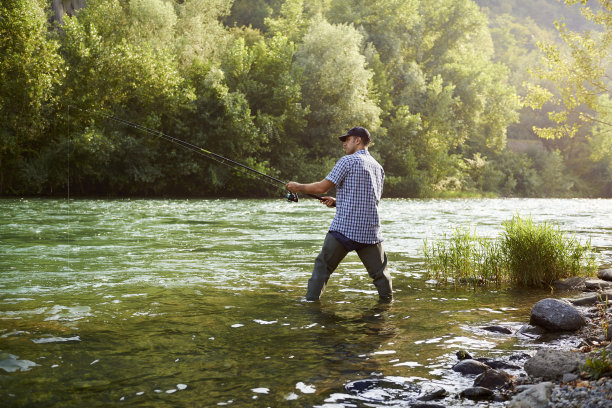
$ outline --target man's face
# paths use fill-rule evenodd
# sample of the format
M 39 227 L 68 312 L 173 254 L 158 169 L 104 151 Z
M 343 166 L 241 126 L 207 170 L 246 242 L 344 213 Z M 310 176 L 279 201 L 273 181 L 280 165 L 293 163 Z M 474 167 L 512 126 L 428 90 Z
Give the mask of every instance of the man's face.
M 347 136 L 343 142 L 343 146 L 345 151 L 345 154 L 348 155 L 355 153 L 361 145 L 361 138 L 360 138 L 356 136 Z

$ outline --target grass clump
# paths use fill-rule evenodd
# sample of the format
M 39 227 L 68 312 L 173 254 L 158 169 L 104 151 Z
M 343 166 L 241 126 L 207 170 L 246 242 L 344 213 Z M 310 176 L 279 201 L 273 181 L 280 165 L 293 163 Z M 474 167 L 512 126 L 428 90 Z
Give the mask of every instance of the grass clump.
M 443 239 L 432 244 L 425 240 L 424 247 L 426 265 L 429 277 L 443 283 L 483 285 L 509 283 L 515 286 L 532 287 L 546 287 L 556 280 L 573 276 L 588 276 L 595 272 L 597 266 L 588 240 L 584 245 L 574 236 L 569 236 L 560 231 L 558 227 L 547 223 L 537 224 L 531 220 L 516 216 L 503 224 L 504 229 L 497 239 L 488 239 L 480 237 L 466 229 L 457 228 L 449 239 Z

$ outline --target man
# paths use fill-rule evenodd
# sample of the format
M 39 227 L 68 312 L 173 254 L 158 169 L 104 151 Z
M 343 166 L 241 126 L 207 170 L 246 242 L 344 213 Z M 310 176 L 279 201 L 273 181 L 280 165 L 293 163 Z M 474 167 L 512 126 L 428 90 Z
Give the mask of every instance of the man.
M 320 253 L 316 259 L 312 275 L 308 282 L 306 299 L 312 301 L 319 299 L 331 275 L 348 252 L 355 250 L 366 268 L 378 291 L 381 301 L 392 301 L 391 275 L 386 271 L 387 257 L 381 245 L 382 240 L 378 210 L 378 205 L 382 193 L 384 178 L 384 171 L 380 164 L 369 154 L 368 149 L 371 139 L 369 131 L 362 127 L 354 127 L 338 138 L 342 141 L 346 155 L 338 160 L 335 166 L 326 178 L 318 182 L 307 184 L 292 182 L 287 183 L 286 188 L 293 193 L 324 194 L 335 186 L 337 198 L 324 196 L 322 202 L 329 207 L 337 207 L 336 213 Z

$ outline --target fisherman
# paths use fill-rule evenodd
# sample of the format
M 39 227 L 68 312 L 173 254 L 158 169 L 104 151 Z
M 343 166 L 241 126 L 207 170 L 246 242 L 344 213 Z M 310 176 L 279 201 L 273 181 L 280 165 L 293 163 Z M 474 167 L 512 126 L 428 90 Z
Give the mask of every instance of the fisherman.
M 312 275 L 308 282 L 307 300 L 314 301 L 319 299 L 331 275 L 339 264 L 350 251 L 355 250 L 370 275 L 382 301 L 388 302 L 392 300 L 392 290 L 391 277 L 387 269 L 387 257 L 383 249 L 378 206 L 383 189 L 384 171 L 381 165 L 369 154 L 368 149 L 371 139 L 369 131 L 362 127 L 354 127 L 338 138 L 342 141 L 346 155 L 340 158 L 329 174 L 321 181 L 308 184 L 290 182 L 285 185 L 291 193 L 324 194 L 335 186 L 337 198 L 328 196 L 322 197 L 322 203 L 330 207 L 336 207 L 336 213 L 325 239 L 320 253 L 316 258 Z

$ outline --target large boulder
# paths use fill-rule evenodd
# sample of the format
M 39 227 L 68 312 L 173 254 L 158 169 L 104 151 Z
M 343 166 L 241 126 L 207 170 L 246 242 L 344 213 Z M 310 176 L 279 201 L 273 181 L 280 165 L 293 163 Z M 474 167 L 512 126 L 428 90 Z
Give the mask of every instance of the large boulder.
M 550 398 L 552 393 L 553 386 L 553 382 L 543 382 L 535 385 L 528 386 L 521 392 L 513 397 L 511 401 L 507 404 L 508 408 L 544 408 L 548 407 Z
M 540 301 L 535 304 L 531 311 L 531 315 L 530 324 L 539 326 L 551 332 L 568 331 L 575 331 L 586 325 L 586 319 L 577 309 L 568 302 L 556 299 L 548 298 Z
M 538 351 L 535 355 L 526 362 L 524 368 L 528 375 L 535 378 L 541 378 L 545 380 L 550 380 L 561 379 L 565 373 L 579 373 L 586 362 L 587 357 L 583 353 L 560 350 L 544 349 Z
M 607 281 L 612 281 L 612 268 L 607 268 L 609 269 L 602 269 L 598 271 L 598 278 Z

